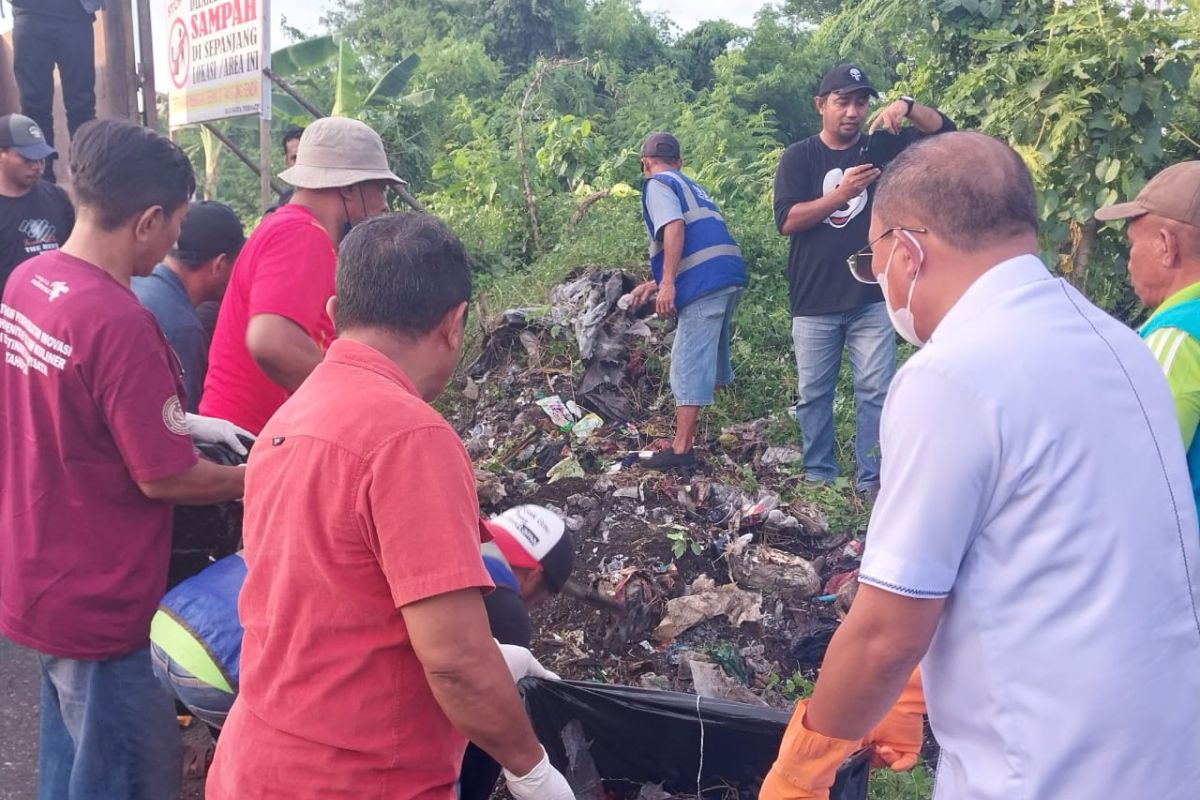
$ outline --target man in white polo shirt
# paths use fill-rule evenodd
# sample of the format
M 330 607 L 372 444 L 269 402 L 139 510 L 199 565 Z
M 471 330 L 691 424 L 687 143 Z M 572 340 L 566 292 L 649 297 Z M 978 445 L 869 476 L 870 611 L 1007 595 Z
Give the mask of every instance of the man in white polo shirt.
M 1195 593 L 1200 581 L 1197 517 L 1170 393 L 1155 360 L 1136 335 L 1099 310 L 1037 260 L 1037 206 L 1028 170 L 1011 148 L 980 133 L 951 133 L 916 144 L 891 163 L 876 194 L 869 248 L 849 265 L 859 280 L 879 280 L 895 328 L 912 343 L 925 346 L 897 374 L 884 410 L 882 491 L 871 520 L 856 602 L 829 647 L 813 698 L 795 714 L 761 798 L 826 798 L 833 770 L 885 714 L 920 661 L 931 725 L 941 746 L 936 800 L 1143 798 L 1191 800 L 1200 796 L 1200 622 Z

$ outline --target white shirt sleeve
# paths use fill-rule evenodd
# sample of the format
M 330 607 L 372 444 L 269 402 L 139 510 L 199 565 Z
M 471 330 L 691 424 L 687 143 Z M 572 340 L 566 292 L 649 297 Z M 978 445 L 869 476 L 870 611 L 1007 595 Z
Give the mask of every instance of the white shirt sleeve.
M 653 226 L 655 238 L 660 238 L 663 227 L 673 221 L 683 219 L 682 208 L 678 198 L 673 191 L 658 180 L 648 180 L 646 188 L 646 201 L 647 211 Z
M 1000 446 L 999 419 L 992 404 L 962 381 L 946 374 L 933 363 L 910 363 L 898 373 L 890 389 L 881 423 L 882 464 L 881 491 L 870 521 L 859 581 L 881 589 L 913 598 L 939 598 L 951 594 L 962 562 L 993 506 L 999 468 Z

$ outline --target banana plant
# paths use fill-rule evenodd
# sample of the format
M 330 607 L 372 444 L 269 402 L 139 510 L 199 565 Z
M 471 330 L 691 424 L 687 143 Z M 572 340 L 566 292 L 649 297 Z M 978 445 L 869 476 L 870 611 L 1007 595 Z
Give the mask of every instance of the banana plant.
M 419 64 L 418 56 L 411 54 L 393 64 L 377 79 L 372 76 L 355 50 L 351 41 L 341 36 L 326 35 L 294 44 L 272 53 L 272 71 L 299 91 L 307 89 L 315 93 L 319 91 L 319 85 L 313 73 L 324 68 L 332 68 L 333 98 L 332 116 L 360 117 L 367 108 L 397 104 L 419 107 L 433 100 L 433 90 L 424 90 L 405 94 L 404 90 Z M 273 111 L 290 120 L 302 124 L 308 122 L 311 116 L 291 97 L 279 90 L 273 93 Z

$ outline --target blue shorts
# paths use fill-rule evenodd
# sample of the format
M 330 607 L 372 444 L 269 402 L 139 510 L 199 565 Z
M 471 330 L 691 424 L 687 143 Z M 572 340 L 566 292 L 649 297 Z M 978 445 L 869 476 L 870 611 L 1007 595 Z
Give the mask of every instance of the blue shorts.
M 712 406 L 715 387 L 732 383 L 733 375 L 730 353 L 730 327 L 733 314 L 745 289 L 736 286 L 718 290 L 696 299 L 678 311 L 678 324 L 672 349 L 670 371 L 670 382 L 676 406 Z

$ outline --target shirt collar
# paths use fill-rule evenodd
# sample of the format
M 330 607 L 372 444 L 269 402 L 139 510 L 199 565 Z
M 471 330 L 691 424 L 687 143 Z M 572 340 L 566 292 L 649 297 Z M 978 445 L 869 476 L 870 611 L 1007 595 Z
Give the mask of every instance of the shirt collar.
M 930 337 L 931 342 L 952 335 L 955 329 L 971 325 L 994 301 L 996 297 L 1028 284 L 1054 278 L 1035 254 L 1024 254 L 1004 261 L 989 269 L 973 282 L 937 326 Z
M 191 305 L 186 289 L 180 277 L 164 263 L 159 263 L 153 270 L 152 275 L 166 282 L 186 299 L 188 299 L 188 305 Z
M 325 356 L 325 361 L 336 363 L 373 372 L 382 376 L 420 399 L 420 395 L 414 385 L 393 361 L 374 348 L 356 341 L 338 338 L 330 345 Z
M 1163 311 L 1191 300 L 1200 299 L 1200 281 L 1185 287 L 1171 295 L 1156 308 L 1147 321 L 1148 322 Z

